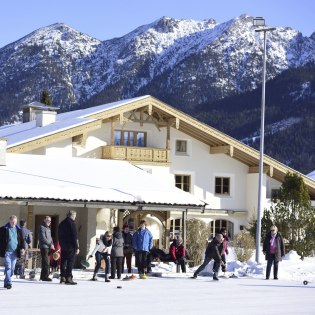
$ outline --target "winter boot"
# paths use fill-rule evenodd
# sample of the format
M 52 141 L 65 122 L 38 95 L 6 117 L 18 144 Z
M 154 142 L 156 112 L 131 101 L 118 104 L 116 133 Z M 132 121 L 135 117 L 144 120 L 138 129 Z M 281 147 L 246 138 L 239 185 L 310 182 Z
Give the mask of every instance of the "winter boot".
M 213 276 L 213 280 L 219 281 L 218 280 L 220 279 L 217 277 L 217 273 L 214 273 Z
M 70 285 L 76 285 L 77 283 L 73 281 L 71 275 L 70 277 L 66 277 L 66 279 L 65 284 Z
M 60 278 L 60 284 L 62 284 L 66 282 L 66 278 L 62 276 Z
M 92 279 L 90 280 L 95 281 L 99 280 L 97 279 L 97 275 L 98 274 L 94 273 Z
M 108 276 L 109 275 L 105 274 L 105 282 L 110 282 L 110 279 L 109 281 Z

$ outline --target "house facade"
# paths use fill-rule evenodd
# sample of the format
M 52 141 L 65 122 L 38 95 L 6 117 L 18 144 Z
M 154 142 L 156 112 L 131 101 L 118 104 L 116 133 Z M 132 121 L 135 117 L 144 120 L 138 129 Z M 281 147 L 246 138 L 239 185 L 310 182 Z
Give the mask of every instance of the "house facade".
M 165 211 L 154 211 L 124 207 L 120 209 L 101 208 L 87 212 L 85 220 L 95 220 L 95 226 L 88 232 L 87 251 L 93 242 L 93 238 L 109 227 L 114 217 L 119 225 L 128 222 L 132 229 L 136 229 L 140 219 L 146 218 L 151 227 L 157 247 L 167 247 L 169 239 L 185 230 L 185 219 L 198 218 L 210 223 L 210 234 L 216 234 L 221 227 L 227 227 L 231 237 L 243 230 L 257 213 L 259 152 L 230 137 L 219 131 L 204 124 L 176 109 L 150 96 L 136 98 L 57 115 L 54 108 L 36 106 L 35 115 L 27 114 L 35 119 L 21 124 L 0 129 L 0 137 L 7 139 L 6 152 L 11 153 L 67 158 L 77 157 L 81 158 L 126 161 L 140 168 L 168 185 L 173 185 L 191 194 L 196 198 L 205 202 L 206 206 L 201 209 L 197 207 L 185 210 L 172 207 Z M 295 171 L 265 155 L 264 160 L 262 194 L 263 208 L 269 207 L 273 196 L 280 187 L 286 173 Z M 300 174 L 308 187 L 311 199 L 315 201 L 315 182 L 309 178 Z M 47 213 L 40 210 L 41 215 L 48 214 L 50 210 L 46 208 Z M 32 106 L 29 106 L 23 109 L 26 114 Z M 28 215 L 34 227 L 34 218 Z M 160 239 L 164 234 L 164 241 Z M 0 205 L 1 212 L 4 206 Z

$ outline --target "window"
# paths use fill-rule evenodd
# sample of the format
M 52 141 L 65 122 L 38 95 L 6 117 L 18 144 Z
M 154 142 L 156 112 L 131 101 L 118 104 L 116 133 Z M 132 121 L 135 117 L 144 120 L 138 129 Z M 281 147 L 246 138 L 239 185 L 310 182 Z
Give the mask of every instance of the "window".
M 146 132 L 130 131 L 115 130 L 114 135 L 114 145 L 131 146 L 146 147 Z
M 175 175 L 175 186 L 180 189 L 187 192 L 190 192 L 190 175 Z
M 215 180 L 215 194 L 220 194 L 229 195 L 230 193 L 230 178 L 226 177 L 216 177 Z
M 181 228 L 181 219 L 173 219 L 171 220 L 170 233 L 170 238 L 172 239 L 178 236 L 180 236 Z
M 176 153 L 181 154 L 187 154 L 187 141 L 185 140 L 176 140 Z

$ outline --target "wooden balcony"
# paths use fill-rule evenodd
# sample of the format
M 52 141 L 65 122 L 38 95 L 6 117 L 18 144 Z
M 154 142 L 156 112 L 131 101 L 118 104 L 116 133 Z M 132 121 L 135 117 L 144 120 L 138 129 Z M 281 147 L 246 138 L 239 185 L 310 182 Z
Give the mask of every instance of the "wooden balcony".
M 152 164 L 158 163 L 156 164 L 169 163 L 170 161 L 170 151 L 166 149 L 154 148 L 142 147 L 120 146 L 112 146 L 108 145 L 102 147 L 102 159 L 126 160 L 130 162 L 138 162 Z

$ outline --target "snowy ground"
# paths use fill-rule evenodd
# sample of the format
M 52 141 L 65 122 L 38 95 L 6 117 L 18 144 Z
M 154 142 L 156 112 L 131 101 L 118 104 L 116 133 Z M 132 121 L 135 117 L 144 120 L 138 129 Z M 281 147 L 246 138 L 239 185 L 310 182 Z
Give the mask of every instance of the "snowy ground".
M 229 259 L 228 266 L 229 274 L 236 274 L 238 278 L 221 279 L 215 283 L 209 275 L 211 269 L 211 265 L 206 268 L 204 275 L 199 277 L 195 280 L 190 278 L 194 269 L 190 269 L 187 274 L 176 274 L 174 264 L 160 264 L 152 269 L 156 272 L 162 272 L 162 277 L 151 277 L 146 280 L 137 279 L 128 281 L 114 280 L 106 284 L 103 277 L 96 282 L 88 281 L 92 276 L 92 270 L 76 270 L 74 276 L 79 285 L 75 286 L 60 285 L 59 280 L 54 279 L 52 283 L 23 280 L 13 278 L 13 288 L 9 291 L 0 286 L 0 306 L 1 314 L 6 314 L 10 312 L 28 314 L 93 314 L 103 313 L 110 314 L 199 314 L 269 314 L 315 314 L 315 304 L 314 300 L 315 288 L 315 270 L 315 258 L 307 258 L 302 262 L 294 252 L 290 252 L 280 264 L 279 271 L 279 280 L 265 280 L 265 261 L 260 266 L 250 260 L 245 264 Z M 0 267 L 0 280 L 3 280 L 3 267 Z M 303 285 L 304 280 L 310 281 L 309 285 Z M 247 276 L 243 276 L 247 271 Z

